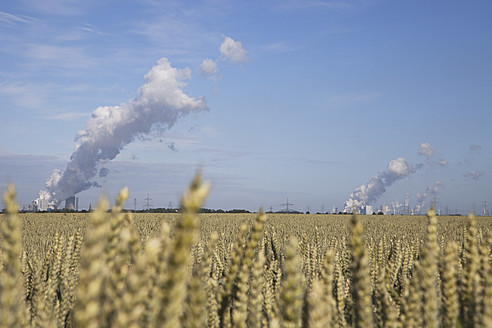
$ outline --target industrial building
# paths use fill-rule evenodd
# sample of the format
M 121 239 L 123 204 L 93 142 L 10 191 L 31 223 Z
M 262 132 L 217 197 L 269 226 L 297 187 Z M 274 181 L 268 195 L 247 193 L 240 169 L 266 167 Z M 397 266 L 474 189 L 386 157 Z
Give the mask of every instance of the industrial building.
M 359 210 L 359 214 L 372 215 L 374 213 L 373 208 L 374 207 L 370 205 L 366 205 L 362 207 Z
M 47 211 L 48 209 L 48 200 L 46 199 L 38 199 L 34 202 L 37 202 L 37 211 Z
M 386 215 L 390 212 L 390 208 L 386 205 L 381 205 L 380 212 L 381 213 L 385 215 Z
M 78 211 L 78 198 L 77 198 L 74 196 L 70 197 L 65 200 L 65 209 L 70 210 Z

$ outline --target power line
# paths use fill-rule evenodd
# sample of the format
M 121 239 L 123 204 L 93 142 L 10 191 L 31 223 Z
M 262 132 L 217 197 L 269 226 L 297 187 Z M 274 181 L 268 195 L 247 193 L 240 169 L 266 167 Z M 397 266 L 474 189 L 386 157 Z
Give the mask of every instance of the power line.
M 280 205 L 282 206 L 286 206 L 286 212 L 289 213 L 289 205 L 295 205 L 291 203 L 290 204 L 287 197 L 287 202 L 283 204 Z
M 145 199 L 144 198 L 145 204 L 145 208 L 146 210 L 150 210 L 152 206 L 151 201 L 152 203 L 152 200 L 149 195 L 149 193 Z

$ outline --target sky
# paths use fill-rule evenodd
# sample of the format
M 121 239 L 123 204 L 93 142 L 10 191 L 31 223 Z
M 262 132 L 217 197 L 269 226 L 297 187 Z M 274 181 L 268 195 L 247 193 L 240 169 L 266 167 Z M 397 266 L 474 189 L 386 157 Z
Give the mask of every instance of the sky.
M 315 212 L 364 205 L 414 208 L 424 213 L 434 198 L 441 213 L 482 213 L 485 203 L 492 210 L 492 46 L 491 1 L 308 1 L 165 1 L 19 0 L 0 3 L 0 190 L 5 190 L 8 183 L 15 183 L 19 205 L 30 203 L 40 196 L 60 201 L 74 192 L 79 199 L 79 209 L 86 209 L 104 194 L 113 201 L 118 190 L 127 185 L 131 192 L 126 207 L 142 209 L 150 197 L 152 207 L 178 206 L 181 195 L 197 170 L 213 185 L 205 207 L 219 209 L 282 210 L 288 201 L 290 209 Z

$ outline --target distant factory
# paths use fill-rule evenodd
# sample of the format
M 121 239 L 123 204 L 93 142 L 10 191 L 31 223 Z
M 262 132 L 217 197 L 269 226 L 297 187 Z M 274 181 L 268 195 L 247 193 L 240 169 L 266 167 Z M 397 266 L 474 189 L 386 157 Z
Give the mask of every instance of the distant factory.
M 388 205 L 381 205 L 379 209 L 380 210 L 376 210 L 373 205 L 363 205 L 365 206 L 356 207 L 350 212 L 344 212 L 347 213 L 352 213 L 364 215 L 380 214 L 384 214 L 385 215 L 390 214 L 391 210 Z
M 40 212 L 53 211 L 57 210 L 57 206 L 53 203 L 48 202 L 48 200 L 44 199 L 35 199 L 31 204 L 27 204 L 23 205 L 22 210 L 22 211 L 27 212 Z
M 356 214 L 367 215 L 372 215 L 374 212 L 373 206 L 369 205 L 364 205 L 366 206 L 357 207 L 353 208 L 353 209 L 352 213 Z
M 68 198 L 65 201 L 65 205 L 64 209 L 69 210 L 79 211 L 78 210 L 78 197 L 73 196 Z
M 39 198 L 35 200 L 30 204 L 26 204 L 22 206 L 22 211 L 27 212 L 49 212 L 59 210 L 58 206 L 53 202 L 49 202 L 47 199 Z M 78 211 L 78 205 L 79 201 L 78 197 L 73 196 L 65 199 L 65 205 L 63 209 L 73 211 Z

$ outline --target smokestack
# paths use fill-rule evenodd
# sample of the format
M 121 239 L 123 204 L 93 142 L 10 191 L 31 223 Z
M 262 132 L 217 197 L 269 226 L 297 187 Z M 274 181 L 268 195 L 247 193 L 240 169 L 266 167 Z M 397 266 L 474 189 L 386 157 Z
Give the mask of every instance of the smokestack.
M 46 199 L 56 204 L 86 189 L 100 186 L 96 178 L 108 176 L 109 172 L 103 165 L 117 156 L 123 148 L 137 137 L 148 134 L 154 126 L 164 129 L 170 129 L 181 116 L 194 112 L 208 109 L 203 98 L 196 99 L 185 94 L 182 88 L 186 85 L 184 81 L 191 78 L 191 72 L 190 68 L 180 69 L 173 68 L 166 58 L 161 58 L 157 63 L 145 76 L 145 84 L 140 87 L 135 98 L 119 106 L 102 106 L 95 109 L 84 130 L 79 131 L 75 136 L 76 146 L 64 171 L 56 169 L 45 184 L 46 190 L 41 190 L 39 198 Z
M 75 196 L 74 196 L 67 198 L 65 201 L 65 209 L 70 210 L 75 210 Z

